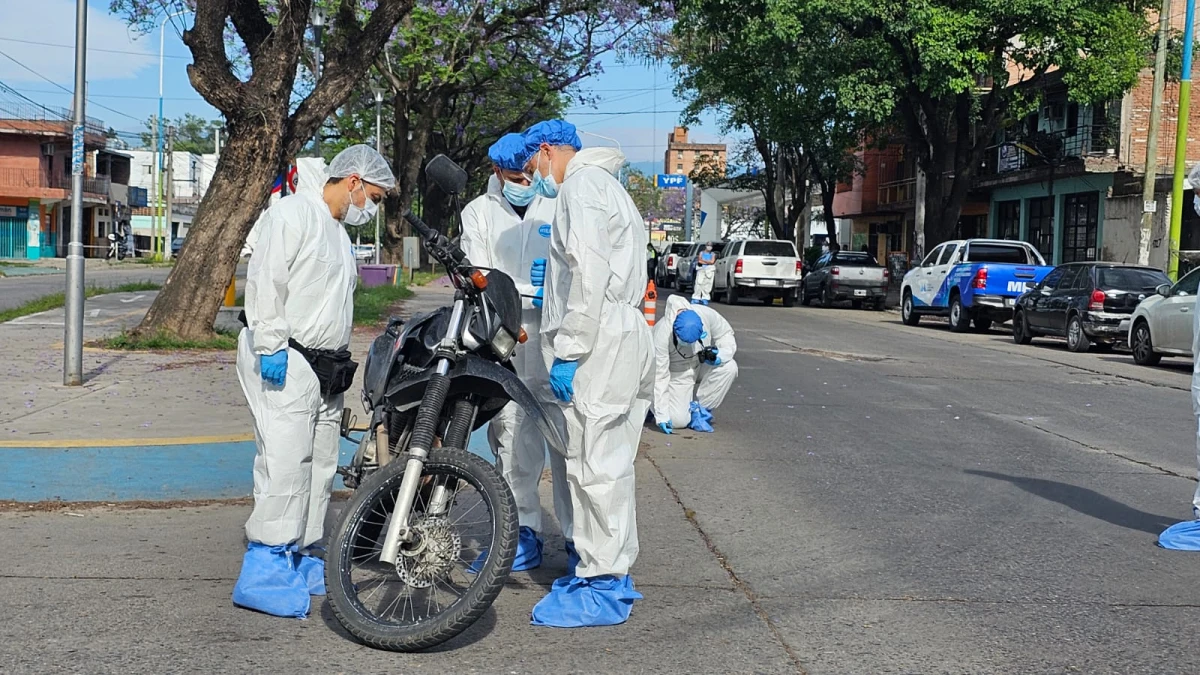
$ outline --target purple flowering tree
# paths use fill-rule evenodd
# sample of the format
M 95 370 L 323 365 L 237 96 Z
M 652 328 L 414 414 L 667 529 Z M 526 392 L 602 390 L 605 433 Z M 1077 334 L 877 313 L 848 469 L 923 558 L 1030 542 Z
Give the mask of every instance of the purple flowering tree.
M 190 83 L 203 98 L 223 114 L 228 135 L 219 164 L 189 232 L 189 242 L 138 330 L 146 334 L 166 333 L 183 339 L 198 340 L 210 338 L 223 291 L 234 274 L 241 246 L 267 200 L 273 179 L 313 136 L 322 122 L 344 103 L 388 44 L 398 23 L 410 15 L 414 0 L 342 0 L 330 3 L 321 79 L 314 87 L 297 86 L 302 54 L 311 51 L 310 16 L 314 0 L 111 0 L 110 10 L 138 29 L 153 30 L 165 16 L 183 12 L 192 13 L 191 28 L 181 32 L 194 60 L 188 68 Z

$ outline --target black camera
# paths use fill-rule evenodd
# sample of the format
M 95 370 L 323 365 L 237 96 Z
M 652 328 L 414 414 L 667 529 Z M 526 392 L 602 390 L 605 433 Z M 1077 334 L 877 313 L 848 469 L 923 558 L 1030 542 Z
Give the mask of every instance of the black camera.
M 714 363 L 718 357 L 718 349 L 711 346 L 707 346 L 697 355 L 701 363 Z

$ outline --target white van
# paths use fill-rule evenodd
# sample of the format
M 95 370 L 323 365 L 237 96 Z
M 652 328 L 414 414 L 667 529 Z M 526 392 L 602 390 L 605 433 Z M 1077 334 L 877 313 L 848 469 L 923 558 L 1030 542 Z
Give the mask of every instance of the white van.
M 777 297 L 782 300 L 785 307 L 795 306 L 801 275 L 801 262 L 793 242 L 782 240 L 747 239 L 730 241 L 722 251 L 717 261 L 713 297 L 723 297 L 727 304 L 736 304 L 741 297 L 754 298 L 771 305 Z

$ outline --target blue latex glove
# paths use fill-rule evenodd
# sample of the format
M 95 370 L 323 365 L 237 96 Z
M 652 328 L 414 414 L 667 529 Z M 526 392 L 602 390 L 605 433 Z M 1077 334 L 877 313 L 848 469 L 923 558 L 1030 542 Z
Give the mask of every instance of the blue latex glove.
M 719 366 L 722 362 L 721 358 L 717 354 L 719 353 L 719 349 L 714 347 L 713 349 L 714 357 L 710 360 L 706 362 L 709 365 L 714 366 Z
M 540 309 L 543 305 L 543 295 L 544 289 L 540 287 L 536 291 L 535 296 L 532 300 L 533 307 Z
M 657 425 L 660 430 L 665 434 L 669 435 L 673 434 L 673 427 L 672 423 L 668 420 L 667 422 L 661 423 Z
M 579 364 L 574 361 L 566 361 L 556 358 L 549 373 L 550 385 L 556 398 L 565 403 L 571 401 L 573 396 L 573 379 Z
M 285 383 L 287 369 L 288 353 L 288 349 L 283 349 L 273 354 L 260 356 L 260 370 L 263 380 L 270 384 L 282 387 Z
M 535 287 L 540 287 L 544 285 L 547 264 L 547 260 L 543 258 L 538 258 L 533 261 L 530 272 L 531 282 Z

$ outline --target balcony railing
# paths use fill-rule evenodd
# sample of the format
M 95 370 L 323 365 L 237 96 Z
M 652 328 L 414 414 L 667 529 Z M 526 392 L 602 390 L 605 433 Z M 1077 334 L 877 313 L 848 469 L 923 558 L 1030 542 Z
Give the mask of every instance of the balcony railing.
M 894 207 L 909 205 L 913 203 L 915 195 L 916 178 L 902 180 L 879 184 L 877 204 L 879 208 Z
M 32 169 L 10 168 L 0 167 L 0 187 L 42 189 L 47 188 L 71 190 L 72 186 L 71 176 L 54 175 L 50 177 L 45 171 Z M 108 199 L 110 188 L 110 178 L 106 176 L 84 176 L 83 181 L 83 192 Z
M 37 122 L 58 125 L 62 125 L 65 134 L 69 136 L 73 118 L 71 112 L 66 109 L 43 106 L 17 99 L 14 95 L 14 101 L 7 98 L 0 100 L 0 120 L 27 122 Z M 85 133 L 103 136 L 107 132 L 103 121 L 89 117 L 88 116 L 85 121 Z M 0 94 L 9 91 L 6 86 L 0 85 Z
M 1000 144 L 989 149 L 985 157 L 985 163 L 981 175 L 995 175 L 1060 164 L 1072 159 L 1096 157 L 1116 156 L 1116 149 L 1119 143 L 1119 130 L 1116 124 L 1102 124 L 1044 133 Z

